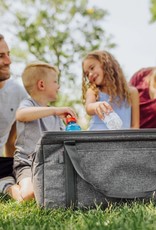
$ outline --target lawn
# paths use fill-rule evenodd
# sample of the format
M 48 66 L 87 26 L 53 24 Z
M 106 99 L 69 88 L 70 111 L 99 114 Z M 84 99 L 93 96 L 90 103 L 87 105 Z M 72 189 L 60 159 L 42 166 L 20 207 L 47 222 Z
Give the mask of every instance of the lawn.
M 96 207 L 96 209 L 84 210 L 77 210 L 73 211 L 72 209 L 57 209 L 45 210 L 38 207 L 34 201 L 24 203 L 20 204 L 10 199 L 5 198 L 1 196 L 0 201 L 0 230 L 36 230 L 34 229 L 41 230 L 39 229 L 46 230 L 54 229 L 63 230 L 101 230 L 99 229 L 116 230 L 118 229 L 123 230 L 151 230 L 156 229 L 156 211 L 155 204 L 151 202 L 144 204 L 145 203 L 134 202 L 130 204 L 124 204 L 120 205 L 110 204 L 107 209 L 103 210 L 99 207 Z

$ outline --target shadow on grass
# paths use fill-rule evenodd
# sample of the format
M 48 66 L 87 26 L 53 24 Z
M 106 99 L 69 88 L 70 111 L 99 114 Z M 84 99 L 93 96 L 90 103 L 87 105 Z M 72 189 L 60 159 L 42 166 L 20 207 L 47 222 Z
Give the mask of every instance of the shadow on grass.
M 0 193 L 0 202 L 3 203 L 9 203 L 7 202 L 13 200 L 9 195 Z

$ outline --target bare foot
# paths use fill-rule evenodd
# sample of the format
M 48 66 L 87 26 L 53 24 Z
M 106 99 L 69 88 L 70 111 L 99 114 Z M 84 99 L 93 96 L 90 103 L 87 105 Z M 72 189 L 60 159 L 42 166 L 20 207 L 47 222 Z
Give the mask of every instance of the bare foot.
M 11 186 L 7 189 L 6 193 L 11 197 L 19 202 L 22 202 L 23 200 L 23 199 L 20 193 L 19 187 L 20 186 L 16 184 Z

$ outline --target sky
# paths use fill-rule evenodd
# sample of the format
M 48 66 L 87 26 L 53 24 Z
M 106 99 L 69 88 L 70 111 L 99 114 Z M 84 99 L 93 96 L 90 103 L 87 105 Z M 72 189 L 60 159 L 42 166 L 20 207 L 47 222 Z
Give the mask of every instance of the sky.
M 152 66 L 156 66 L 156 22 L 152 24 L 148 22 L 151 20 L 150 7 L 150 0 L 90 0 L 90 5 L 95 5 L 108 11 L 109 15 L 107 16 L 105 24 L 105 28 L 106 32 L 113 35 L 113 41 L 117 44 L 116 48 L 111 50 L 111 52 L 116 58 L 120 64 L 125 74 L 127 79 L 128 79 L 138 70 L 143 67 Z

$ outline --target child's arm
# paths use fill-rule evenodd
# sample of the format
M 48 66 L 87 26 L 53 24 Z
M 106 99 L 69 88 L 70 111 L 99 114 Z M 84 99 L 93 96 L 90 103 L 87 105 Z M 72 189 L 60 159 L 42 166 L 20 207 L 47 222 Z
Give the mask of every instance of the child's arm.
M 96 98 L 93 90 L 89 88 L 87 91 L 86 96 L 86 106 L 85 104 L 86 111 L 88 115 L 95 115 L 95 114 L 99 116 L 100 119 L 104 119 L 104 113 L 108 114 L 111 110 L 112 112 L 112 107 L 106 102 L 105 101 L 101 102 L 96 101 Z
M 62 118 L 64 118 L 69 114 L 74 117 L 76 118 L 76 114 L 73 109 L 72 109 L 69 107 L 26 107 L 24 108 L 18 109 L 16 113 L 16 120 L 23 122 L 27 122 L 39 119 L 45 117 L 53 115 L 56 115 Z
M 131 128 L 139 128 L 140 124 L 139 126 L 140 122 L 140 117 L 139 102 L 139 95 L 138 90 L 134 87 L 130 87 L 131 99 L 132 107 L 131 122 Z

